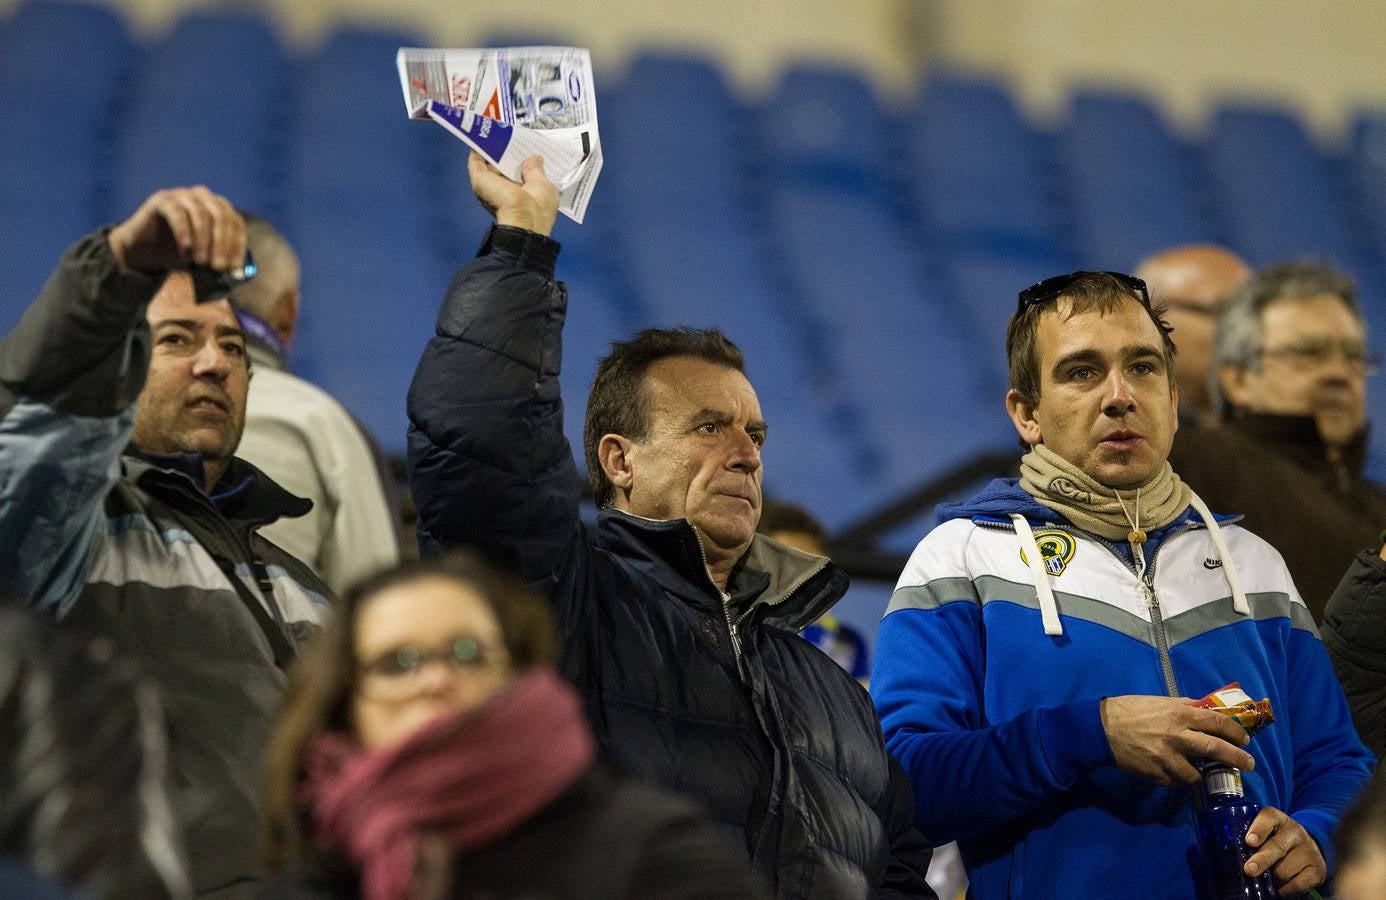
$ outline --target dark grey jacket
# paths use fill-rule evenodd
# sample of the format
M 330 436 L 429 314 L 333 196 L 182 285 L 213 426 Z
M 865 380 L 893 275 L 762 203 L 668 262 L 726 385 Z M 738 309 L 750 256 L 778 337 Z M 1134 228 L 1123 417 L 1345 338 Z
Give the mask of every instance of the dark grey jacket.
M 1379 758 L 1386 756 L 1386 565 L 1374 551 L 1364 551 L 1357 556 L 1328 603 L 1320 630 L 1323 641 L 1348 701 L 1355 725 L 1362 740 Z
M 200 489 L 200 459 L 150 459 L 129 448 L 135 400 L 143 387 L 151 351 L 145 309 L 161 280 L 118 271 L 102 232 L 83 239 L 71 249 L 16 329 L 0 342 L 0 592 L 50 612 L 66 625 L 107 634 L 161 686 L 169 727 L 175 810 L 181 821 L 196 889 L 201 893 L 230 888 L 254 878 L 261 750 L 284 687 L 284 667 L 328 608 L 328 591 L 308 569 L 254 532 L 282 515 L 301 515 L 308 506 L 238 459 L 210 497 Z
M 694 797 L 757 866 L 780 897 L 800 898 L 933 897 L 923 878 L 932 851 L 913 828 L 913 801 L 905 775 L 886 750 L 871 700 L 856 680 L 796 633 L 832 606 L 846 589 L 847 575 L 827 561 L 758 537 L 732 574 L 726 604 L 708 573 L 699 537 L 688 520 L 651 521 L 612 510 L 601 511 L 593 544 L 579 516 L 580 478 L 563 432 L 558 373 L 567 291 L 552 279 L 558 244 L 529 232 L 496 227 L 484 252 L 457 275 L 415 377 L 409 398 L 411 476 L 423 548 L 473 543 L 512 565 L 551 599 L 564 637 L 563 672 L 582 690 L 599 747 L 618 770 Z

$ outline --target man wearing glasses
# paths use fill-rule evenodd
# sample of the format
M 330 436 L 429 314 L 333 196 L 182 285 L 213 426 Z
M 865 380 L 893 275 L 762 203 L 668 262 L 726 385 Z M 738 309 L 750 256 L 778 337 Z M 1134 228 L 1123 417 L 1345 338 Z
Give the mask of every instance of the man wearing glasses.
M 1379 532 L 1386 524 L 1386 492 L 1362 475 L 1367 450 L 1366 379 L 1377 369 L 1377 357 L 1370 353 L 1352 279 L 1319 264 L 1280 264 L 1259 271 L 1222 307 L 1216 331 L 1211 392 L 1225 422 L 1220 431 L 1181 434 L 1170 457 L 1174 468 L 1214 507 L 1243 513 L 1243 525 L 1264 538 L 1283 555 L 1296 584 L 1316 621 L 1322 621 L 1325 604 L 1358 550 L 1379 545 Z
M 997 480 L 968 501 L 939 508 L 940 523 L 913 551 L 880 629 L 872 686 L 890 749 L 912 777 L 919 830 L 934 844 L 958 840 L 975 897 L 1202 897 L 1209 891 L 1197 841 L 1191 795 L 1202 759 L 1221 762 L 1245 771 L 1246 792 L 1263 807 L 1247 833 L 1246 875 L 1270 873 L 1283 893 L 1293 894 L 1321 884 L 1331 869 L 1331 835 L 1339 816 L 1365 780 L 1372 758 L 1355 736 L 1345 702 L 1308 614 L 1277 552 L 1231 519 L 1216 517 L 1166 462 L 1177 425 L 1173 343 L 1141 280 L 1123 274 L 1079 272 L 1046 280 L 1024 291 L 1006 334 L 1010 378 L 1005 407 L 1026 448 L 1019 479 Z M 1269 697 L 1279 722 L 1250 743 L 1241 726 L 1188 700 L 1236 681 L 1253 697 Z

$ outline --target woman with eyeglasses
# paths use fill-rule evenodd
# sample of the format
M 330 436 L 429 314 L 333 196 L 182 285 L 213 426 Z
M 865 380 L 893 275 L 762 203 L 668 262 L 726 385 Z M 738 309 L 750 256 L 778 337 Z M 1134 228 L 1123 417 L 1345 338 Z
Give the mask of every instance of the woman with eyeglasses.
M 294 673 L 268 755 L 265 860 L 272 873 L 263 896 L 401 898 L 482 897 L 752 897 L 762 895 L 745 863 L 684 801 L 616 776 L 597 763 L 581 700 L 553 668 L 557 652 L 555 633 L 542 600 L 471 552 L 387 570 L 352 589 Z

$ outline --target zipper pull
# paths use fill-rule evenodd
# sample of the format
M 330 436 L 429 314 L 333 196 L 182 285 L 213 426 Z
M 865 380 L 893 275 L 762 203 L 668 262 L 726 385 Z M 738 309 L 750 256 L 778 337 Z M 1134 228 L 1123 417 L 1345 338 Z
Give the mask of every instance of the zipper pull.
M 1158 610 L 1158 600 L 1153 587 L 1149 582 L 1142 578 L 1140 581 L 1140 587 L 1143 598 L 1148 608 L 1152 610 Z

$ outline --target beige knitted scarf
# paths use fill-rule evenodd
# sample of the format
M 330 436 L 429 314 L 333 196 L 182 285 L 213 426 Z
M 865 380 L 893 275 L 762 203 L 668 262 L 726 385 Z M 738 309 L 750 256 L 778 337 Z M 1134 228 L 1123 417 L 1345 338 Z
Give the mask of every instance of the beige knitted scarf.
M 1099 483 L 1076 466 L 1049 450 L 1041 443 L 1022 457 L 1020 485 L 1036 500 L 1062 514 L 1080 528 L 1110 540 L 1131 540 L 1135 534 L 1137 543 L 1144 543 L 1146 531 L 1167 526 L 1190 506 L 1193 493 L 1166 461 L 1158 473 L 1146 483 L 1119 491 Z

